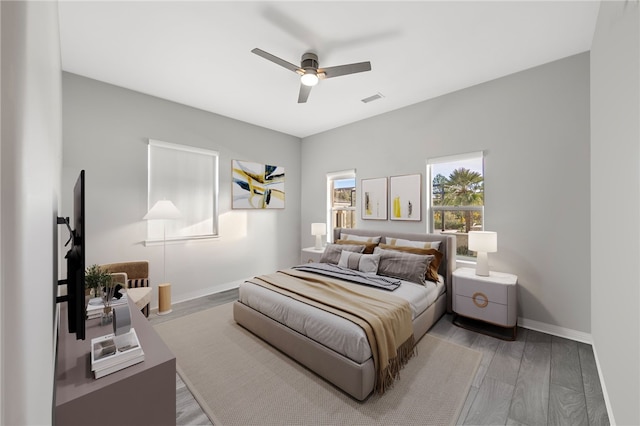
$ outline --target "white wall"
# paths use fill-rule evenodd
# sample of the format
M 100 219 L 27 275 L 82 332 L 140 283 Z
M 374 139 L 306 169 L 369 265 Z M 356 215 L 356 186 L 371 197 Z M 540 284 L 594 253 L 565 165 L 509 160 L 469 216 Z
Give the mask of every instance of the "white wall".
M 591 163 L 591 232 L 592 332 L 594 347 L 610 408 L 609 413 L 618 425 L 640 424 L 640 271 L 640 30 L 640 4 L 636 1 L 623 2 L 602 2 L 591 51 L 591 118 L 592 140 Z
M 143 259 L 150 260 L 152 286 L 162 281 L 162 245 L 144 247 L 147 223 L 141 219 L 147 213 L 147 138 L 215 150 L 219 152 L 220 179 L 219 186 L 220 239 L 166 245 L 166 278 L 172 285 L 172 300 L 175 302 L 230 288 L 245 278 L 293 265 L 300 257 L 300 139 L 274 131 L 68 73 L 63 73 L 63 127 L 64 137 L 63 188 L 72 188 L 80 170 L 86 169 L 86 188 L 87 264 Z M 279 210 L 231 210 L 231 162 L 232 158 L 284 166 L 286 174 L 286 208 Z M 67 216 L 71 214 L 71 192 L 63 194 L 63 210 Z M 156 289 L 151 307 L 158 306 Z
M 56 220 L 59 199 L 61 156 L 61 101 L 60 56 L 57 2 L 1 2 L 2 76 L 1 124 L 2 138 L 0 159 L 1 207 L 0 217 L 1 249 L 1 281 L 0 310 L 2 378 L 0 425 L 38 425 L 51 423 L 54 372 L 53 335 L 53 309 L 54 285 L 57 281 L 57 229 Z
M 427 158 L 485 150 L 485 229 L 497 231 L 499 236 L 498 252 L 490 255 L 492 269 L 518 274 L 519 278 L 519 317 L 588 335 L 590 329 L 589 174 L 589 53 L 584 53 L 469 88 L 303 139 L 302 158 L 302 209 L 301 230 L 303 247 L 314 244 L 309 232 L 311 222 L 324 222 L 326 181 L 326 172 L 356 168 L 358 190 L 363 179 L 425 172 Z M 423 199 L 423 221 L 407 222 L 359 220 L 358 227 L 370 229 L 394 229 L 409 232 L 426 232 L 425 203 Z M 358 198 L 359 219 L 361 202 Z

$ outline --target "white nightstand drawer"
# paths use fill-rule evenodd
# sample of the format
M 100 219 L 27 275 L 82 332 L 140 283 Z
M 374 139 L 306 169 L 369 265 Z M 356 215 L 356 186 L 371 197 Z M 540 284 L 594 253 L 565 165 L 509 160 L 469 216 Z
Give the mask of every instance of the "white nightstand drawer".
M 491 271 L 489 276 L 477 276 L 473 268 L 457 268 L 453 273 L 453 290 L 454 294 L 452 302 L 454 312 L 461 316 L 488 322 L 503 327 L 515 327 L 517 323 L 517 302 L 516 298 L 517 276 L 512 274 Z
M 512 327 L 516 325 L 516 317 L 508 314 L 508 308 L 506 304 L 501 304 L 487 301 L 480 294 L 473 298 L 460 295 L 456 295 L 454 299 L 454 310 L 464 316 L 477 319 L 505 327 Z
M 475 293 L 482 293 L 487 297 L 489 302 L 498 303 L 504 305 L 508 304 L 508 286 L 504 285 L 496 285 L 495 283 L 479 280 L 475 278 L 461 277 L 456 277 L 455 286 L 455 291 L 456 295 L 466 296 L 468 298 L 472 298 Z

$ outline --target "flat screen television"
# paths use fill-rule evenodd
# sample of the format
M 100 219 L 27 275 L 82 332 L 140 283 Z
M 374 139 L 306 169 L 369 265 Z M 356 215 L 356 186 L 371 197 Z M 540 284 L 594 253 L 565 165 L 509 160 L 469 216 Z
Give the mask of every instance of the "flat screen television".
M 86 317 L 85 294 L 85 171 L 82 169 L 74 187 L 73 194 L 74 227 L 72 230 L 68 219 L 59 218 L 57 223 L 66 223 L 71 235 L 69 241 L 71 246 L 65 257 L 67 261 L 67 278 L 57 283 L 67 285 L 67 295 L 56 298 L 57 302 L 67 302 L 67 309 L 68 329 L 69 333 L 75 333 L 77 340 L 85 340 L 85 321 Z

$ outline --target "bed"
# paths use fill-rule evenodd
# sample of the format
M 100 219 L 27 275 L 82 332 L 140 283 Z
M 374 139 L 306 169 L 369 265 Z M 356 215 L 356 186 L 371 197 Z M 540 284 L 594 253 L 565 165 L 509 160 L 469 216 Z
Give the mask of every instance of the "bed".
M 275 291 L 269 284 L 270 274 L 245 281 L 240 285 L 239 296 L 233 307 L 234 318 L 237 323 L 361 402 L 379 388 L 380 377 L 376 367 L 380 362 L 369 343 L 371 336 L 358 325 L 327 310 Z M 351 239 L 355 237 L 360 241 L 380 236 L 379 244 L 369 244 L 368 249 L 373 248 L 378 255 L 387 253 L 391 243 L 410 241 L 436 243 L 440 260 L 435 279 L 421 284 L 400 279 L 398 284 L 397 277 L 381 277 L 382 281 L 393 282 L 398 288 L 392 292 L 367 286 L 367 292 L 381 293 L 385 299 L 394 299 L 389 294 L 407 300 L 410 308 L 410 330 L 412 341 L 417 342 L 445 312 L 451 312 L 451 274 L 455 268 L 455 236 L 447 234 L 420 234 L 336 228 L 333 241 L 347 243 L 342 246 L 330 245 L 331 250 L 352 247 Z M 333 265 L 310 264 L 300 266 L 301 270 L 280 270 L 277 274 L 312 275 L 316 272 L 314 268 L 328 268 Z M 340 279 L 323 276 L 322 280 L 342 281 Z M 350 235 L 346 241 L 338 241 L 346 234 Z

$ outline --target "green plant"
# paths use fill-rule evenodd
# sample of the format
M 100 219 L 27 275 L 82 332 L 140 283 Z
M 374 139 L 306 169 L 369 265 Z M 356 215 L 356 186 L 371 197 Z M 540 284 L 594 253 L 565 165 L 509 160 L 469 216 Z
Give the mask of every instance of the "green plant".
M 95 264 L 88 267 L 85 272 L 85 288 L 94 290 L 94 294 L 98 297 L 100 293 L 99 290 L 104 288 L 107 293 L 114 287 L 112 278 L 111 274 L 96 264 Z
M 468 246 L 462 245 L 460 246 L 458 246 L 456 252 L 457 255 L 468 256 L 472 256 L 472 252 L 468 249 Z

